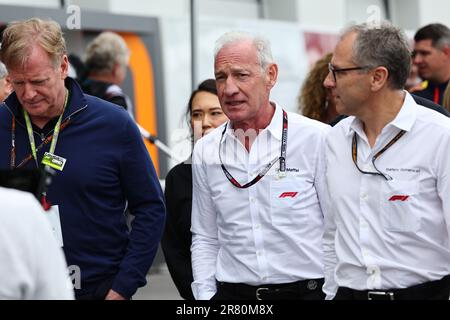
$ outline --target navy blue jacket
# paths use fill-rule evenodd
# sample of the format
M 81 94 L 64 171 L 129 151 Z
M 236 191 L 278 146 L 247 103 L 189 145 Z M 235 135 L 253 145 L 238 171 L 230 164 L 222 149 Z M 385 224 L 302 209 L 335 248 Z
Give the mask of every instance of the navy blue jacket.
M 65 254 L 68 265 L 78 266 L 81 271 L 81 289 L 76 290 L 77 295 L 90 294 L 97 290 L 100 285 L 105 283 L 118 293 L 128 298 L 136 292 L 137 288 L 146 284 L 145 277 L 154 259 L 164 226 L 165 208 L 162 191 L 151 160 L 135 123 L 123 108 L 92 96 L 85 95 L 75 81 L 68 78 L 65 85 L 70 91 L 70 100 L 62 118 L 72 117 L 68 126 L 60 132 L 56 147 L 55 154 L 68 160 L 63 171 L 56 174 L 47 192 L 47 197 L 51 204 L 59 206 Z M 0 169 L 10 169 L 11 135 L 12 113 L 16 116 L 16 165 L 29 154 L 31 150 L 18 99 L 13 92 L 0 108 Z M 128 231 L 125 213 L 127 201 L 129 210 L 134 216 L 131 232 Z M 50 143 L 38 152 L 39 164 L 43 155 L 50 148 Z M 36 164 L 33 160 L 28 162 L 25 168 L 35 168 Z M 36 145 L 40 145 L 41 137 L 35 132 Z

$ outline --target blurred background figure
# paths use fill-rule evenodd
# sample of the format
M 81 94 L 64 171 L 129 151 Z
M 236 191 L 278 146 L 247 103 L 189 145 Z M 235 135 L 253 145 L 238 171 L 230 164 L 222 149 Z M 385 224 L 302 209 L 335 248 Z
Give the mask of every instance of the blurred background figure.
M 191 223 L 192 193 L 192 172 L 191 161 L 185 163 L 181 163 L 174 167 L 168 174 L 166 178 L 165 193 L 167 210 L 167 214 L 165 232 L 161 244 L 169 271 L 174 282 L 182 298 L 189 300 L 195 300 L 190 286 L 193 280 L 191 261 L 191 251 L 190 251 L 192 236 L 190 231 Z M 186 114 L 191 130 L 192 140 L 193 144 L 199 138 L 208 133 L 228 120 L 222 110 L 217 96 L 217 92 L 215 80 L 211 79 L 207 79 L 201 83 L 196 90 L 192 92 L 188 104 Z
M 12 92 L 12 87 L 8 79 L 7 78 L 8 72 L 5 66 L 1 61 L 0 64 L 0 103 L 4 101 L 8 95 Z
M 301 89 L 301 92 L 299 98 L 299 112 L 305 116 L 328 124 L 332 123 L 338 116 L 336 110 L 334 98 L 330 90 L 323 86 L 323 82 L 327 76 L 329 71 L 328 66 L 332 57 L 332 53 L 329 53 L 317 61 L 309 73 Z
M 449 83 L 444 93 L 443 102 L 443 107 L 450 112 L 450 83 Z
M 85 75 L 80 75 L 86 78 L 81 80 L 81 84 L 84 92 L 91 95 L 96 96 L 108 101 L 119 105 L 123 107 L 133 116 L 132 104 L 130 99 L 122 90 L 120 86 L 124 81 L 126 77 L 130 53 L 128 48 L 123 38 L 118 34 L 111 32 L 102 32 L 88 44 L 85 55 Z
M 420 77 L 427 82 L 425 89 L 415 92 L 415 94 L 422 97 L 433 101 L 438 104 L 442 104 L 443 94 L 450 79 L 450 30 L 446 25 L 436 23 L 427 25 L 417 31 L 414 37 L 415 43 L 412 55 L 414 64 L 418 65 L 418 72 Z
M 76 80 L 80 83 L 85 80 L 86 70 L 84 63 L 81 58 L 77 55 L 73 53 L 72 53 L 68 55 L 69 65 L 69 69 L 68 73 L 69 77 L 70 77 Z
M 426 88 L 426 82 L 422 80 L 419 76 L 418 71 L 418 67 L 415 63 L 411 63 L 410 74 L 406 82 L 405 86 L 405 90 L 406 90 L 411 93 L 413 93 L 417 91 L 420 91 Z
M 2 205 L 0 212 L 0 255 L 1 259 L 0 268 L 0 300 L 8 299 L 17 300 L 72 300 L 74 295 L 68 275 L 67 266 L 62 250 L 58 246 L 50 226 L 46 220 L 45 213 L 37 201 L 31 194 L 16 190 L 0 187 L 0 201 Z

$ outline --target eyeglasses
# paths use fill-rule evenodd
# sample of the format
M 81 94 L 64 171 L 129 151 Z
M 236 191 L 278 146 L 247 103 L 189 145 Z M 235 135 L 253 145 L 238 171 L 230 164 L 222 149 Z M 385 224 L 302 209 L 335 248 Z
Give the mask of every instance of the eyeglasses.
M 368 66 L 357 67 L 343 68 L 336 68 L 330 63 L 328 63 L 328 67 L 329 71 L 333 74 L 333 78 L 335 82 L 337 81 L 336 78 L 336 73 L 343 72 L 358 70 L 361 70 L 371 68 Z
M 401 130 L 391 141 L 376 154 L 372 157 L 372 164 L 376 171 L 377 172 L 362 171 L 364 170 L 360 169 L 357 163 L 357 136 L 356 131 L 354 134 L 352 144 L 352 158 L 355 165 L 358 170 L 359 171 L 364 174 L 374 175 L 378 175 L 383 177 L 386 181 L 392 180 L 392 177 L 387 174 L 383 173 L 377 168 L 375 164 L 375 160 L 380 156 L 396 142 L 407 132 L 403 130 Z

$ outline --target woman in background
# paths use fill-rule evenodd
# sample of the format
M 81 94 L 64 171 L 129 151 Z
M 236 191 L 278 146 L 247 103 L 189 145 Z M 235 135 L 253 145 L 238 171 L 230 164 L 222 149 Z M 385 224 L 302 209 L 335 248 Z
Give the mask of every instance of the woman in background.
M 191 223 L 192 193 L 192 168 L 189 160 L 184 163 L 180 163 L 170 170 L 166 177 L 165 188 L 165 193 L 167 212 L 166 225 L 161 244 L 167 265 L 172 278 L 182 298 L 189 300 L 194 300 L 191 288 L 191 284 L 193 280 L 191 261 L 191 253 L 190 249 L 192 236 L 190 231 Z M 193 143 L 201 137 L 228 120 L 221 108 L 217 95 L 215 80 L 211 79 L 207 79 L 200 84 L 196 90 L 192 92 L 188 104 L 186 114 L 191 130 L 192 138 Z
M 309 73 L 303 84 L 299 98 L 299 112 L 305 116 L 325 123 L 330 124 L 338 117 L 338 113 L 336 111 L 334 99 L 330 90 L 325 88 L 323 85 L 323 81 L 327 76 L 329 72 L 328 65 L 331 60 L 333 54 L 329 53 L 317 61 Z

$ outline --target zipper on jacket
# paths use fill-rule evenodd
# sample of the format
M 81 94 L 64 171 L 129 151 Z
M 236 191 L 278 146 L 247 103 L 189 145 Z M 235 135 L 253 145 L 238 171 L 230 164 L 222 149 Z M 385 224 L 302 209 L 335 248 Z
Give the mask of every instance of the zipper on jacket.
M 34 134 L 39 136 L 42 142 L 43 141 L 47 138 L 47 136 L 53 133 L 54 129 L 53 129 L 49 131 L 47 135 L 42 134 L 44 133 L 39 133 L 34 130 L 33 131 Z M 65 121 L 68 118 L 70 118 L 76 114 L 87 108 L 87 105 L 85 105 L 85 106 L 75 111 L 71 114 L 64 118 L 61 123 Z M 17 123 L 23 127 L 25 130 L 26 128 L 26 126 L 20 121 L 15 117 Z M 14 114 L 7 104 L 4 102 L 5 105 L 11 114 L 14 116 Z

